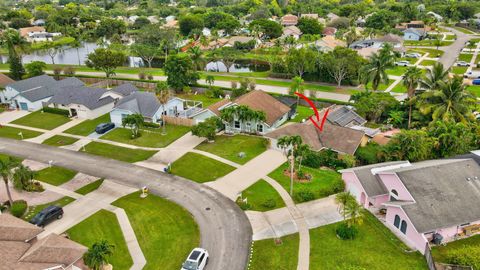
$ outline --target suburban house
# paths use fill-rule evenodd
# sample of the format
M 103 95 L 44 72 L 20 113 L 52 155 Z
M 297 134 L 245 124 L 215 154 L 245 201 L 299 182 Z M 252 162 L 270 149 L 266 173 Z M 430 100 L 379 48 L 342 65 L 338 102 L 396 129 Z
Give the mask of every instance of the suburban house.
M 423 39 L 427 36 L 427 32 L 423 29 L 411 28 L 409 28 L 403 31 L 404 35 L 403 38 L 404 40 L 415 41 L 419 41 Z
M 298 21 L 298 17 L 294 15 L 290 14 L 285 14 L 281 19 L 281 25 L 284 26 L 292 26 L 297 25 Z
M 281 37 L 281 38 L 292 37 L 296 40 L 298 40 L 302 34 L 301 30 L 297 27 L 293 25 L 291 26 L 284 27 L 282 36 Z
M 401 31 L 404 30 L 413 28 L 416 29 L 422 29 L 426 31 L 431 29 L 428 28 L 428 29 L 423 21 L 409 21 L 411 22 L 407 22 L 401 23 L 396 25 L 395 28 Z
M 0 89 L 4 89 L 7 85 L 15 82 L 15 81 L 6 75 L 2 73 L 0 73 Z M 2 96 L 0 93 L 0 103 L 4 103 L 4 100 L 2 100 Z
M 340 46 L 341 47 L 346 47 L 346 43 L 344 41 L 337 39 L 334 36 L 328 35 L 318 40 L 313 43 L 310 44 L 315 47 L 318 51 L 325 52 L 333 51 L 336 47 Z
M 336 19 L 341 18 L 339 16 L 335 14 L 330 12 L 330 13 L 327 14 L 326 17 L 328 20 L 328 22 L 330 22 Z
M 262 122 L 248 121 L 241 121 L 235 117 L 234 122 L 225 124 L 225 131 L 228 133 L 240 133 L 242 132 L 249 133 L 253 130 L 259 134 L 264 134 L 274 130 L 280 126 L 289 119 L 291 108 L 263 91 L 259 90 L 253 90 L 231 101 L 227 99 L 222 100 L 191 116 L 197 123 L 203 121 L 208 118 L 221 115 L 221 111 L 227 107 L 243 105 L 248 107 L 253 110 L 265 112 L 266 117 L 266 121 Z
M 83 262 L 83 255 L 87 250 L 87 248 L 79 244 L 64 237 L 54 234 L 50 234 L 41 239 L 37 237 L 43 230 L 43 229 L 13 216 L 9 214 L 0 214 L 0 269 L 7 269 L 38 270 L 56 269 L 75 270 L 88 269 Z
M 322 36 L 335 36 L 335 35 L 337 31 L 337 29 L 333 27 L 325 27 L 322 31 Z
M 382 48 L 384 44 L 388 43 L 393 46 L 393 50 L 403 55 L 406 51 L 406 49 L 403 45 L 403 40 L 400 36 L 392 34 L 387 34 L 385 36 L 373 39 L 370 39 L 353 42 L 349 47 L 356 50 L 362 57 L 368 57 L 374 53 L 378 52 Z
M 329 111 L 327 117 L 327 121 L 331 124 L 343 127 L 363 126 L 367 121 L 355 112 L 352 106 L 340 105 L 332 105 L 328 107 L 321 110 L 318 114 L 323 115 L 328 109 Z
M 53 40 L 53 38 L 60 36 L 61 36 L 61 33 L 52 33 L 46 32 L 45 28 L 42 26 L 32 26 L 34 27 L 30 27 L 20 28 L 19 31 L 20 35 L 25 38 L 28 42 L 38 42 L 49 41 Z
M 9 104 L 11 109 L 18 109 L 31 111 L 35 111 L 41 109 L 45 103 L 49 101 L 52 96 L 63 88 L 80 86 L 84 86 L 83 82 L 75 78 L 68 78 L 58 81 L 47 75 L 38 76 L 15 82 L 7 85 L 4 91 L 0 92 L 0 100 Z
M 480 232 L 480 208 L 476 207 L 480 202 L 480 166 L 472 159 L 445 159 L 441 160 L 432 160 L 414 163 L 403 161 L 389 162 L 341 170 L 342 177 L 346 185 L 346 190 L 353 194 L 360 204 L 372 212 L 393 232 L 404 242 L 409 246 L 418 250 L 423 254 L 430 243 L 439 244 L 470 236 Z
M 443 21 L 443 16 L 440 15 L 434 12 L 430 11 L 426 13 L 428 14 L 427 15 L 432 17 L 436 19 L 438 23 L 439 22 Z
M 325 149 L 329 149 L 342 154 L 349 154 L 353 155 L 360 144 L 365 132 L 330 124 L 325 124 L 323 131 L 321 132 L 309 121 L 305 123 L 297 123 L 286 125 L 264 135 L 271 140 L 271 144 L 274 149 L 278 149 L 276 145 L 279 138 L 287 136 L 299 135 L 304 143 L 310 146 L 311 149 L 315 151 L 320 151 Z

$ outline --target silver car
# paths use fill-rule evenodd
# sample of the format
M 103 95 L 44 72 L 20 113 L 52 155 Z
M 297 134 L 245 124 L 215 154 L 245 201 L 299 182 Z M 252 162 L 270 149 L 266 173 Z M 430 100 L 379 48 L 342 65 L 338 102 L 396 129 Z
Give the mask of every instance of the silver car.
M 194 248 L 190 254 L 189 255 L 187 259 L 183 264 L 181 270 L 203 270 L 207 264 L 208 263 L 209 255 L 207 250 L 200 248 Z

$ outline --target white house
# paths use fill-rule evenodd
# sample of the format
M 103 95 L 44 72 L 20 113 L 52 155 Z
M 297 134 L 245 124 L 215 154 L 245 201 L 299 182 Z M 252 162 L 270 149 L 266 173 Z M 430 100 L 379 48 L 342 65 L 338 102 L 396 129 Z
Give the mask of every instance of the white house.
M 411 28 L 409 28 L 403 31 L 404 34 L 403 39 L 406 40 L 415 41 L 419 41 L 425 38 L 426 36 L 426 31 L 423 29 Z
M 18 109 L 31 111 L 35 111 L 41 109 L 45 103 L 49 101 L 56 91 L 66 87 L 70 87 L 83 86 L 83 82 L 75 78 L 67 78 L 63 80 L 57 81 L 53 78 L 47 75 L 42 75 L 15 82 L 7 85 L 4 91 L 0 92 L 1 98 L 5 103 L 9 104 L 11 109 Z
M 298 40 L 302 34 L 301 30 L 296 26 L 293 25 L 291 26 L 284 27 L 282 36 L 281 37 L 281 38 L 285 38 L 291 36 L 296 40 Z

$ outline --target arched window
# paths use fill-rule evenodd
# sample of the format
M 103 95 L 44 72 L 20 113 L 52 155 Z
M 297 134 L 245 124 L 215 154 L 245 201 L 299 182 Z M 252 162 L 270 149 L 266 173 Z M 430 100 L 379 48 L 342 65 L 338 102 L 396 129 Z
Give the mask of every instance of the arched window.
M 392 189 L 391 192 L 390 200 L 392 201 L 396 201 L 398 197 L 398 192 L 394 189 Z
M 394 189 L 392 189 L 391 192 L 393 194 L 396 196 L 398 196 L 398 192 Z
M 394 221 L 394 225 L 396 228 L 400 228 L 400 217 L 397 215 L 395 215 Z
M 406 234 L 407 226 L 407 224 L 405 220 L 402 220 L 400 230 L 402 233 Z

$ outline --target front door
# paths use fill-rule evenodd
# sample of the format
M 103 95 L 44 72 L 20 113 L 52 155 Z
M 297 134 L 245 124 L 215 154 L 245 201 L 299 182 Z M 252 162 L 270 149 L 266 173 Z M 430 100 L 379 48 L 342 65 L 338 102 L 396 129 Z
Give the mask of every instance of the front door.
M 75 109 L 70 109 L 71 118 L 72 117 L 78 116 L 77 115 L 77 110 Z
M 28 110 L 28 104 L 24 102 L 20 102 L 19 105 L 20 105 L 20 109 L 23 110 Z

